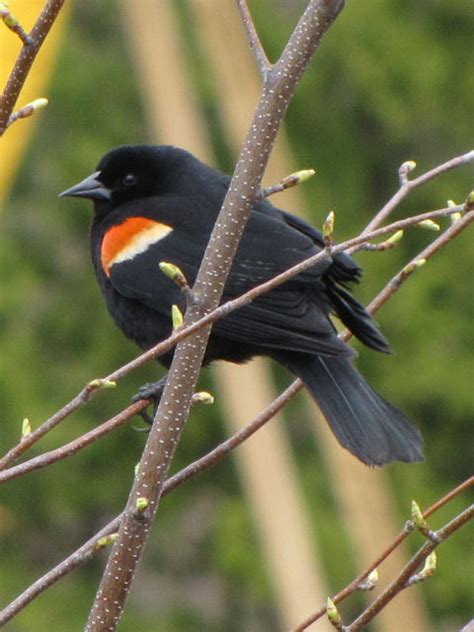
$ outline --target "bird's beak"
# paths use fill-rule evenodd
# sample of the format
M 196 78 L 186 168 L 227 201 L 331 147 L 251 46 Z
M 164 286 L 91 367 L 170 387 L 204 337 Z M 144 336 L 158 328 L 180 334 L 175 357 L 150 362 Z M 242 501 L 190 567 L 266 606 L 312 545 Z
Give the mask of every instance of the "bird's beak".
M 97 179 L 101 171 L 97 171 L 80 182 L 59 194 L 59 197 L 77 197 L 86 198 L 94 200 L 111 200 L 111 192 Z

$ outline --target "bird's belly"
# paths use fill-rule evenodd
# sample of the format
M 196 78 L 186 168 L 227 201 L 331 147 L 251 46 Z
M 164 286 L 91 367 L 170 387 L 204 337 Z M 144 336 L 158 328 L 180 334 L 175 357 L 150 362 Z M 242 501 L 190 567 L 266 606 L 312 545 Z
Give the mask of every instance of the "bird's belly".
M 145 350 L 150 348 L 166 338 L 172 333 L 171 313 L 168 317 L 144 305 L 140 302 L 123 296 L 115 291 L 109 291 L 106 295 L 106 300 L 108 309 L 117 326 L 121 329 L 125 336 L 133 341 L 140 347 Z M 158 359 L 165 364 L 169 364 L 165 356 Z

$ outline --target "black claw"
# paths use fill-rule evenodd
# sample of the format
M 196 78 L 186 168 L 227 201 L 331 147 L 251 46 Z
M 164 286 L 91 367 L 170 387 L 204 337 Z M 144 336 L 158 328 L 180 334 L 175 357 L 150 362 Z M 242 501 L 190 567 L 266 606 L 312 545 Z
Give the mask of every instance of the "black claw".
M 145 423 L 150 425 L 152 424 L 165 387 L 167 375 L 165 376 L 157 382 L 144 384 L 139 390 L 137 394 L 132 398 L 132 402 L 136 402 L 145 399 L 149 399 L 153 400 L 153 413 L 151 416 L 145 409 L 139 413 Z

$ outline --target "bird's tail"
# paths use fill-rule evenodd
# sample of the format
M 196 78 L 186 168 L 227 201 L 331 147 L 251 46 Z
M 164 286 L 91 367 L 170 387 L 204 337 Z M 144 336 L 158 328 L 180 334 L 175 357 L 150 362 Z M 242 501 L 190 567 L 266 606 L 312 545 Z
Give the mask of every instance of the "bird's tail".
M 278 359 L 305 383 L 328 422 L 339 443 L 367 465 L 376 466 L 385 464 L 395 460 L 407 462 L 423 460 L 421 435 L 402 413 L 386 401 L 372 389 L 347 358 L 314 356 L 306 354 L 285 354 L 284 358 Z

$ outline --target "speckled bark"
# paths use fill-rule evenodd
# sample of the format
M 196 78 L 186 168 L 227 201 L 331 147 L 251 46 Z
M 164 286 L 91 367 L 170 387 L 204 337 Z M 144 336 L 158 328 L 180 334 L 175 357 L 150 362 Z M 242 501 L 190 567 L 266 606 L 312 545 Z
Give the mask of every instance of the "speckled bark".
M 203 301 L 189 307 L 184 323 L 193 322 L 218 305 L 224 284 L 252 206 L 259 190 L 262 177 L 278 131 L 292 95 L 303 72 L 321 39 L 344 5 L 343 0 L 313 0 L 308 5 L 279 61 L 266 72 L 261 98 L 246 140 L 240 154 L 232 182 L 212 234 L 194 289 Z M 209 325 L 178 345 L 160 406 L 146 445 L 135 482 L 131 491 L 117 541 L 112 550 L 86 627 L 86 631 L 112 631 L 116 629 L 135 572 L 155 514 L 171 461 L 189 412 L 191 401 L 210 331 Z M 145 498 L 147 503 L 146 509 L 137 510 L 137 500 Z

